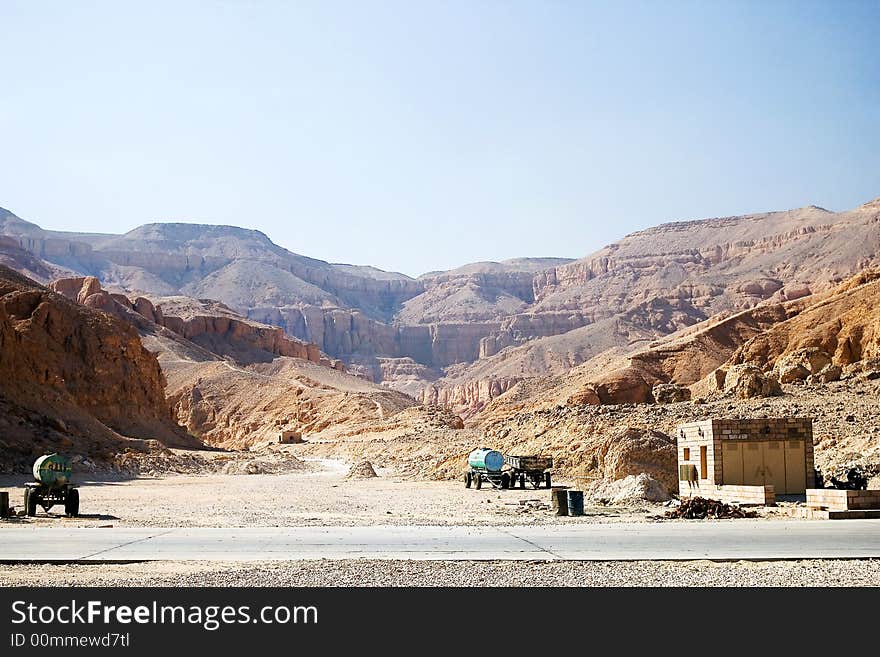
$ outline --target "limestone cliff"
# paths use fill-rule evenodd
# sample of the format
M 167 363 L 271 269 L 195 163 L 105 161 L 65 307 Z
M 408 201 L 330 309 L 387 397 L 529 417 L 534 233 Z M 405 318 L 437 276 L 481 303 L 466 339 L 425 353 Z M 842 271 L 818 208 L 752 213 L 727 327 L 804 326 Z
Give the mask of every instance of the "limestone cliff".
M 145 327 L 140 319 L 167 329 L 187 340 L 215 354 L 232 356 L 241 361 L 260 360 L 259 352 L 302 359 L 339 370 L 345 370 L 342 361 L 326 358 L 316 345 L 289 338 L 280 327 L 259 324 L 241 317 L 223 304 L 210 300 L 198 300 L 185 297 L 160 297 L 153 300 L 140 296 L 133 298 L 120 294 L 112 294 L 102 289 L 100 282 L 94 277 L 78 277 L 54 280 L 49 288 L 80 304 L 114 314 L 136 326 Z
M 0 394 L 3 410 L 0 426 L 0 465 L 25 467 L 31 458 L 49 449 L 57 449 L 69 454 L 108 459 L 117 451 L 134 446 L 127 438 L 156 439 L 170 445 L 196 445 L 197 441 L 189 437 L 172 419 L 164 394 L 165 381 L 156 357 L 143 347 L 137 333 L 131 325 L 115 317 L 76 303 L 0 265 Z

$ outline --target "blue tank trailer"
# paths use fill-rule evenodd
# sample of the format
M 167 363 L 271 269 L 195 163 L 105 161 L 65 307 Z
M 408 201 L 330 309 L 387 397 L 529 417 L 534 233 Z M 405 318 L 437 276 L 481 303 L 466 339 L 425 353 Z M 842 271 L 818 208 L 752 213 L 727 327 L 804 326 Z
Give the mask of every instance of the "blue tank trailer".
M 72 469 L 69 459 L 54 453 L 38 458 L 33 467 L 33 474 L 35 482 L 25 484 L 24 499 L 25 512 L 27 516 L 35 516 L 38 504 L 47 512 L 56 504 L 64 504 L 66 516 L 79 516 L 79 490 L 71 485 Z
M 486 481 L 495 488 L 506 489 L 513 488 L 518 484 L 521 489 L 526 487 L 526 482 L 530 483 L 533 488 L 538 489 L 544 486 L 548 489 L 552 487 L 550 470 L 553 466 L 553 458 L 538 455 L 522 456 L 504 455 L 498 451 L 483 447 L 472 451 L 468 457 L 468 468 L 463 476 L 466 488 L 474 487 L 479 490 Z

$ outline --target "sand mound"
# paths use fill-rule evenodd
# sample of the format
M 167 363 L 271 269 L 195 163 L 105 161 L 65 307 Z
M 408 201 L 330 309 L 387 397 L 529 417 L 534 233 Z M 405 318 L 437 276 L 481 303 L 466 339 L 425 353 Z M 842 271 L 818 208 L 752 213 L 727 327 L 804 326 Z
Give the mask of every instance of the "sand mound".
M 587 491 L 587 496 L 590 500 L 601 504 L 628 505 L 641 504 L 645 502 L 661 502 L 669 500 L 670 496 L 665 487 L 661 482 L 645 473 L 630 475 L 618 480 L 609 482 L 601 481 L 593 485 L 591 489 Z
M 359 462 L 352 467 L 346 476 L 347 479 L 366 479 L 378 477 L 372 465 L 369 461 L 365 460 Z

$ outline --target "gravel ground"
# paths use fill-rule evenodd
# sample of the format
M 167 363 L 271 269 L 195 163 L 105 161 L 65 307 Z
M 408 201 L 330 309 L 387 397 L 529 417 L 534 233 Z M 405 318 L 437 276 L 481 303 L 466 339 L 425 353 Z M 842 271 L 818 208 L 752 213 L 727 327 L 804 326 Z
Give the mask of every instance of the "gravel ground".
M 378 477 L 367 479 L 346 479 L 350 467 L 344 463 L 327 459 L 310 463 L 310 469 L 280 474 L 234 474 L 170 475 L 157 478 L 97 479 L 80 483 L 80 518 L 65 518 L 61 506 L 52 507 L 49 517 L 39 508 L 37 518 L 15 518 L 15 525 L 52 526 L 184 527 L 351 526 L 377 525 L 453 525 L 580 524 L 593 522 L 644 521 L 669 509 L 650 503 L 633 507 L 588 507 L 584 517 L 556 517 L 550 510 L 550 495 L 547 489 L 466 489 L 461 481 L 430 481 L 398 478 L 392 471 L 377 467 Z M 22 487 L 27 477 L 4 476 L 0 478 L 0 491 L 9 491 L 11 503 L 21 510 Z
M 127 564 L 65 565 L 5 565 L 0 571 L 0 586 L 102 586 L 115 587 L 148 586 L 174 587 L 251 586 L 340 587 L 398 586 L 581 586 L 692 587 L 725 586 L 735 587 L 880 586 L 880 560 L 806 560 L 802 561 L 734 562 L 693 561 L 689 562 L 479 562 L 352 560 L 340 561 L 323 560 L 279 562 L 260 564 L 233 562 L 156 562 Z

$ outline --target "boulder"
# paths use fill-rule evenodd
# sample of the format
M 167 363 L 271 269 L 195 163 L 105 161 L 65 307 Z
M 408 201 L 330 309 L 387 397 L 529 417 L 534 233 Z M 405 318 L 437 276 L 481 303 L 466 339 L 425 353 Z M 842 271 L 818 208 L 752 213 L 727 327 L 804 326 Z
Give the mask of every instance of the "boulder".
M 778 359 L 775 368 L 779 374 L 780 381 L 784 383 L 789 381 L 783 381 L 783 372 L 791 381 L 805 379 L 811 374 L 817 374 L 832 363 L 832 356 L 825 351 L 817 347 L 806 347 L 787 354 Z M 807 373 L 800 376 L 803 372 Z
M 601 405 L 601 401 L 595 389 L 591 386 L 587 386 L 578 392 L 568 397 L 567 402 L 570 405 Z
M 688 388 L 675 384 L 670 383 L 666 384 L 659 384 L 655 385 L 652 391 L 654 401 L 659 404 L 665 404 L 682 402 L 691 400 L 691 392 Z
M 724 392 L 733 394 L 740 399 L 747 399 L 782 395 L 782 390 L 778 380 L 773 374 L 764 373 L 757 366 L 749 364 L 732 365 L 726 372 L 724 387 Z
M 595 386 L 595 390 L 602 404 L 622 404 L 631 403 L 636 404 L 653 402 L 652 389 L 639 370 L 633 367 L 626 367 L 611 372 L 598 382 Z
M 828 383 L 840 380 L 842 373 L 842 369 L 840 366 L 831 364 L 822 369 L 818 374 L 814 375 L 817 382 L 822 383 Z
M 100 281 L 95 276 L 88 276 L 83 279 L 83 282 L 81 288 L 77 295 L 76 301 L 81 304 L 84 304 L 85 300 L 91 296 L 102 292 Z
M 778 365 L 776 369 L 778 373 L 778 379 L 780 383 L 786 384 L 806 380 L 811 374 L 809 370 L 802 365 L 795 363 L 785 363 L 787 364 Z

